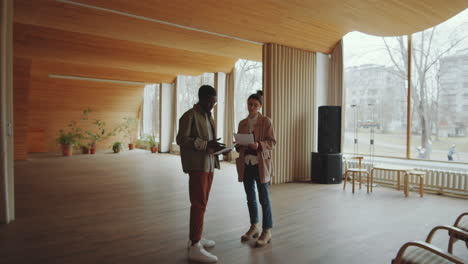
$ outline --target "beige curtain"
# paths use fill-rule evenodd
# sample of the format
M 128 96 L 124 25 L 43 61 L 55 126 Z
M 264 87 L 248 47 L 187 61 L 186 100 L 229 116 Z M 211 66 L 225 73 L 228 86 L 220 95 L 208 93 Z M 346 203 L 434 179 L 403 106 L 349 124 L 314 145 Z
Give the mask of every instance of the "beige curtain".
M 343 98 L 343 50 L 342 39 L 336 46 L 333 51 L 331 55 L 329 74 L 328 97 L 327 95 L 328 101 L 328 105 L 342 106 Z
M 343 72 L 343 42 L 344 41 L 340 40 L 334 49 L 331 55 L 329 70 L 329 74 L 328 97 L 328 105 L 342 106 L 341 115 L 341 150 L 343 150 L 344 143 L 344 139 L 345 121 L 344 123 L 345 116 L 345 112 L 346 108 L 344 103 L 345 101 L 345 94 Z
M 224 122 L 224 130 L 223 141 L 226 145 L 230 145 L 232 141 L 233 137 L 233 131 L 238 129 L 234 127 L 234 90 L 235 70 L 233 69 L 230 73 L 226 74 L 225 98 Z M 226 155 L 228 161 L 232 161 L 234 153 L 232 152 L 228 155 Z
M 288 182 L 310 180 L 310 162 L 313 149 L 314 125 L 314 94 L 316 57 L 314 53 L 275 44 L 265 44 L 263 48 L 263 69 L 264 113 L 271 118 L 277 138 L 277 144 L 272 157 L 274 171 L 273 184 L 284 183 Z
M 213 86 L 216 91 L 216 92 L 218 96 L 218 102 L 219 104 L 219 97 L 218 80 L 218 72 L 214 73 L 214 84 Z M 214 107 L 213 113 L 213 117 L 216 125 L 217 123 L 218 125 L 218 104 L 216 105 Z M 217 136 L 219 136 L 218 134 Z M 224 136 L 223 134 L 222 136 Z
M 179 151 L 178 145 L 175 143 L 175 139 L 177 134 L 177 121 L 178 123 L 177 116 L 177 81 L 176 81 L 171 85 L 173 85 L 174 91 L 174 95 L 172 99 L 172 118 L 171 116 L 172 122 L 172 127 L 173 129 L 171 135 L 171 145 L 170 152 L 173 153 L 178 153 Z
M 139 135 L 139 138 L 142 138 L 143 134 L 143 124 L 144 122 L 143 117 L 143 113 L 144 99 L 143 96 L 140 104 L 138 108 L 137 115 L 137 120 L 139 124 L 138 126 L 138 130 L 137 135 Z
M 14 188 L 14 146 L 13 131 L 14 127 L 13 114 L 13 1 L 9 0 L 0 1 L 0 37 L 1 41 L 0 48 L 0 95 L 0 223 L 8 223 L 15 219 Z

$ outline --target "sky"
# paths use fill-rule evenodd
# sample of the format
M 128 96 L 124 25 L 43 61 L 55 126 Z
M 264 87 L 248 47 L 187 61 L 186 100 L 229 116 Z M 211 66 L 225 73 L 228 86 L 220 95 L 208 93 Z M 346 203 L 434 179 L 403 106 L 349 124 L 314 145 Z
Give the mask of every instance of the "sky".
M 386 52 L 382 37 L 373 36 L 356 31 L 347 34 L 344 38 L 344 61 L 345 67 L 355 66 L 365 64 L 378 64 L 390 66 L 392 64 L 390 59 Z M 440 46 L 440 43 L 446 43 L 447 40 L 456 38 L 464 34 L 468 34 L 468 9 L 465 10 L 448 20 L 436 26 L 436 36 L 434 43 Z M 452 54 L 458 50 L 463 49 L 468 49 L 468 37 L 463 42 L 459 44 Z M 388 37 L 389 45 L 395 46 L 396 42 L 392 37 Z M 415 33 L 413 36 L 413 43 L 418 40 L 418 36 L 422 33 Z M 453 29 L 457 29 L 456 33 Z M 406 37 L 405 38 L 405 42 L 407 42 Z

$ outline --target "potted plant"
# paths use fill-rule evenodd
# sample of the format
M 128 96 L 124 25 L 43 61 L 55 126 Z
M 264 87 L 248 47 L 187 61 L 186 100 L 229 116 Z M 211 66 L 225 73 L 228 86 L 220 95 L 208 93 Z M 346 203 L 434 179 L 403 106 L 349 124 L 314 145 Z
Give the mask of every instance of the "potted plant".
M 96 152 L 96 146 L 99 141 L 104 140 L 114 135 L 117 129 L 117 128 L 114 129 L 109 132 L 106 133 L 106 124 L 104 121 L 100 120 L 94 119 L 91 124 L 92 126 L 90 129 L 85 131 L 87 141 L 90 142 L 89 145 L 89 153 L 91 154 L 95 154 Z M 88 108 L 83 111 L 83 116 L 80 120 L 89 120 L 89 115 L 92 111 Z
M 157 143 L 154 136 L 152 135 L 148 135 L 147 137 L 147 141 L 152 153 L 156 153 L 158 150 Z
M 80 144 L 80 148 L 82 152 L 82 154 L 89 154 L 90 152 L 90 150 L 87 144 Z
M 82 132 L 80 128 L 77 127 L 77 122 L 72 120 L 67 126 L 68 127 L 67 131 L 63 129 L 59 129 L 59 135 L 56 140 L 61 146 L 61 148 L 63 156 L 71 156 L 73 152 L 73 146 L 77 145 L 79 142 L 79 140 L 83 138 Z
M 87 137 L 91 143 L 90 146 L 90 153 L 95 155 L 96 151 L 96 146 L 99 141 L 104 140 L 114 135 L 115 135 L 115 129 L 110 132 L 106 132 L 106 128 L 105 130 L 106 123 L 103 121 L 99 120 L 95 120 L 92 124 L 96 127 L 95 128 L 94 130 L 88 130 L 86 131 Z
M 57 141 L 61 146 L 61 148 L 63 156 L 71 156 L 73 152 L 72 149 L 74 144 L 75 145 L 77 141 L 77 135 L 71 131 L 67 132 L 66 132 L 62 129 L 60 130 L 59 131 L 59 135 L 57 139 Z
M 118 142 L 114 142 L 112 146 L 112 148 L 114 152 L 115 153 L 119 153 L 121 151 L 122 143 L 117 141 Z
M 124 135 L 126 139 L 128 139 L 129 145 L 128 143 L 129 150 L 133 150 L 134 148 L 134 143 L 136 135 L 137 125 L 137 119 L 136 119 L 132 117 L 123 117 L 124 121 L 123 122 L 119 128 L 120 131 L 124 132 Z

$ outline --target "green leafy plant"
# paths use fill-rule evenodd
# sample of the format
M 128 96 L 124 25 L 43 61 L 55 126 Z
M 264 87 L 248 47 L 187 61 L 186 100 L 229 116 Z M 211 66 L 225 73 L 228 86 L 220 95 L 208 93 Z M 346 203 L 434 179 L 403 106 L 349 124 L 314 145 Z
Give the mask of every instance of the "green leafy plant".
M 155 137 L 152 135 L 148 135 L 146 136 L 146 140 L 148 143 L 149 147 L 153 147 L 157 146 L 157 143 Z
M 60 129 L 58 133 L 59 134 L 56 140 L 58 144 L 65 145 L 75 145 L 79 144 L 79 140 L 83 138 L 82 129 L 77 126 L 77 122 L 75 121 L 69 121 L 71 122 L 67 125 L 67 129 Z
M 87 135 L 86 131 L 80 128 L 80 136 L 76 144 L 80 149 L 86 148 L 87 149 L 90 145 L 89 139 L 87 136 Z M 84 110 L 83 109 L 82 115 L 79 121 L 80 122 L 80 126 L 84 126 L 83 122 L 88 120 L 89 119 L 88 114 L 92 111 L 90 110 L 92 109 L 88 108 Z M 72 121 L 76 127 L 78 124 L 78 122 L 74 121 Z
M 137 119 L 132 117 L 124 117 L 123 120 L 122 124 L 120 125 L 118 129 L 119 131 L 124 133 L 124 137 L 128 140 L 129 144 L 133 144 L 134 141 L 135 143 L 136 137 L 137 124 Z
M 135 146 L 136 148 L 141 149 L 148 149 L 149 147 L 148 142 L 146 140 L 138 139 L 137 141 L 136 139 Z
M 113 151 L 116 153 L 120 152 L 120 151 L 122 147 L 122 143 L 117 141 L 118 142 L 114 142 L 112 146 Z
M 116 135 L 117 130 L 119 129 L 118 127 L 110 130 L 106 130 L 106 122 L 96 119 L 89 119 L 89 115 L 92 111 L 92 110 L 88 108 L 83 111 L 83 116 L 80 120 L 86 121 L 90 120 L 92 126 L 91 129 L 85 131 L 87 141 L 91 146 L 95 145 L 100 141 L 107 139 L 112 136 Z
M 61 144 L 62 145 L 75 145 L 78 141 L 77 137 L 74 133 L 70 132 L 66 132 L 62 129 L 59 130 L 59 135 L 57 138 L 57 143 Z

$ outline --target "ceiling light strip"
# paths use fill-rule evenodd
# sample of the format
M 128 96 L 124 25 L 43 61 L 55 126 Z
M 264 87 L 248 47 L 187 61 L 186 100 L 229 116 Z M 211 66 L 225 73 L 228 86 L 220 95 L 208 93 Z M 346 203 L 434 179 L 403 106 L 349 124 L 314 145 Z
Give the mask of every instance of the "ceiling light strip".
M 105 8 L 95 6 L 71 1 L 67 0 L 55 0 L 58 2 L 70 4 L 84 7 L 112 13 L 138 19 L 158 23 L 168 25 L 184 29 L 201 32 L 226 38 L 237 40 L 254 44 L 259 45 L 263 45 L 263 43 L 244 39 L 223 34 L 208 31 L 196 28 L 185 26 L 164 21 L 150 18 L 131 14 L 123 12 Z
M 51 78 L 67 79 L 76 80 L 92 81 L 99 82 L 106 82 L 123 84 L 140 85 L 146 85 L 146 83 L 129 81 L 116 80 L 108 79 L 93 78 L 87 77 L 71 76 L 65 75 L 61 75 L 49 74 L 48 77 Z

